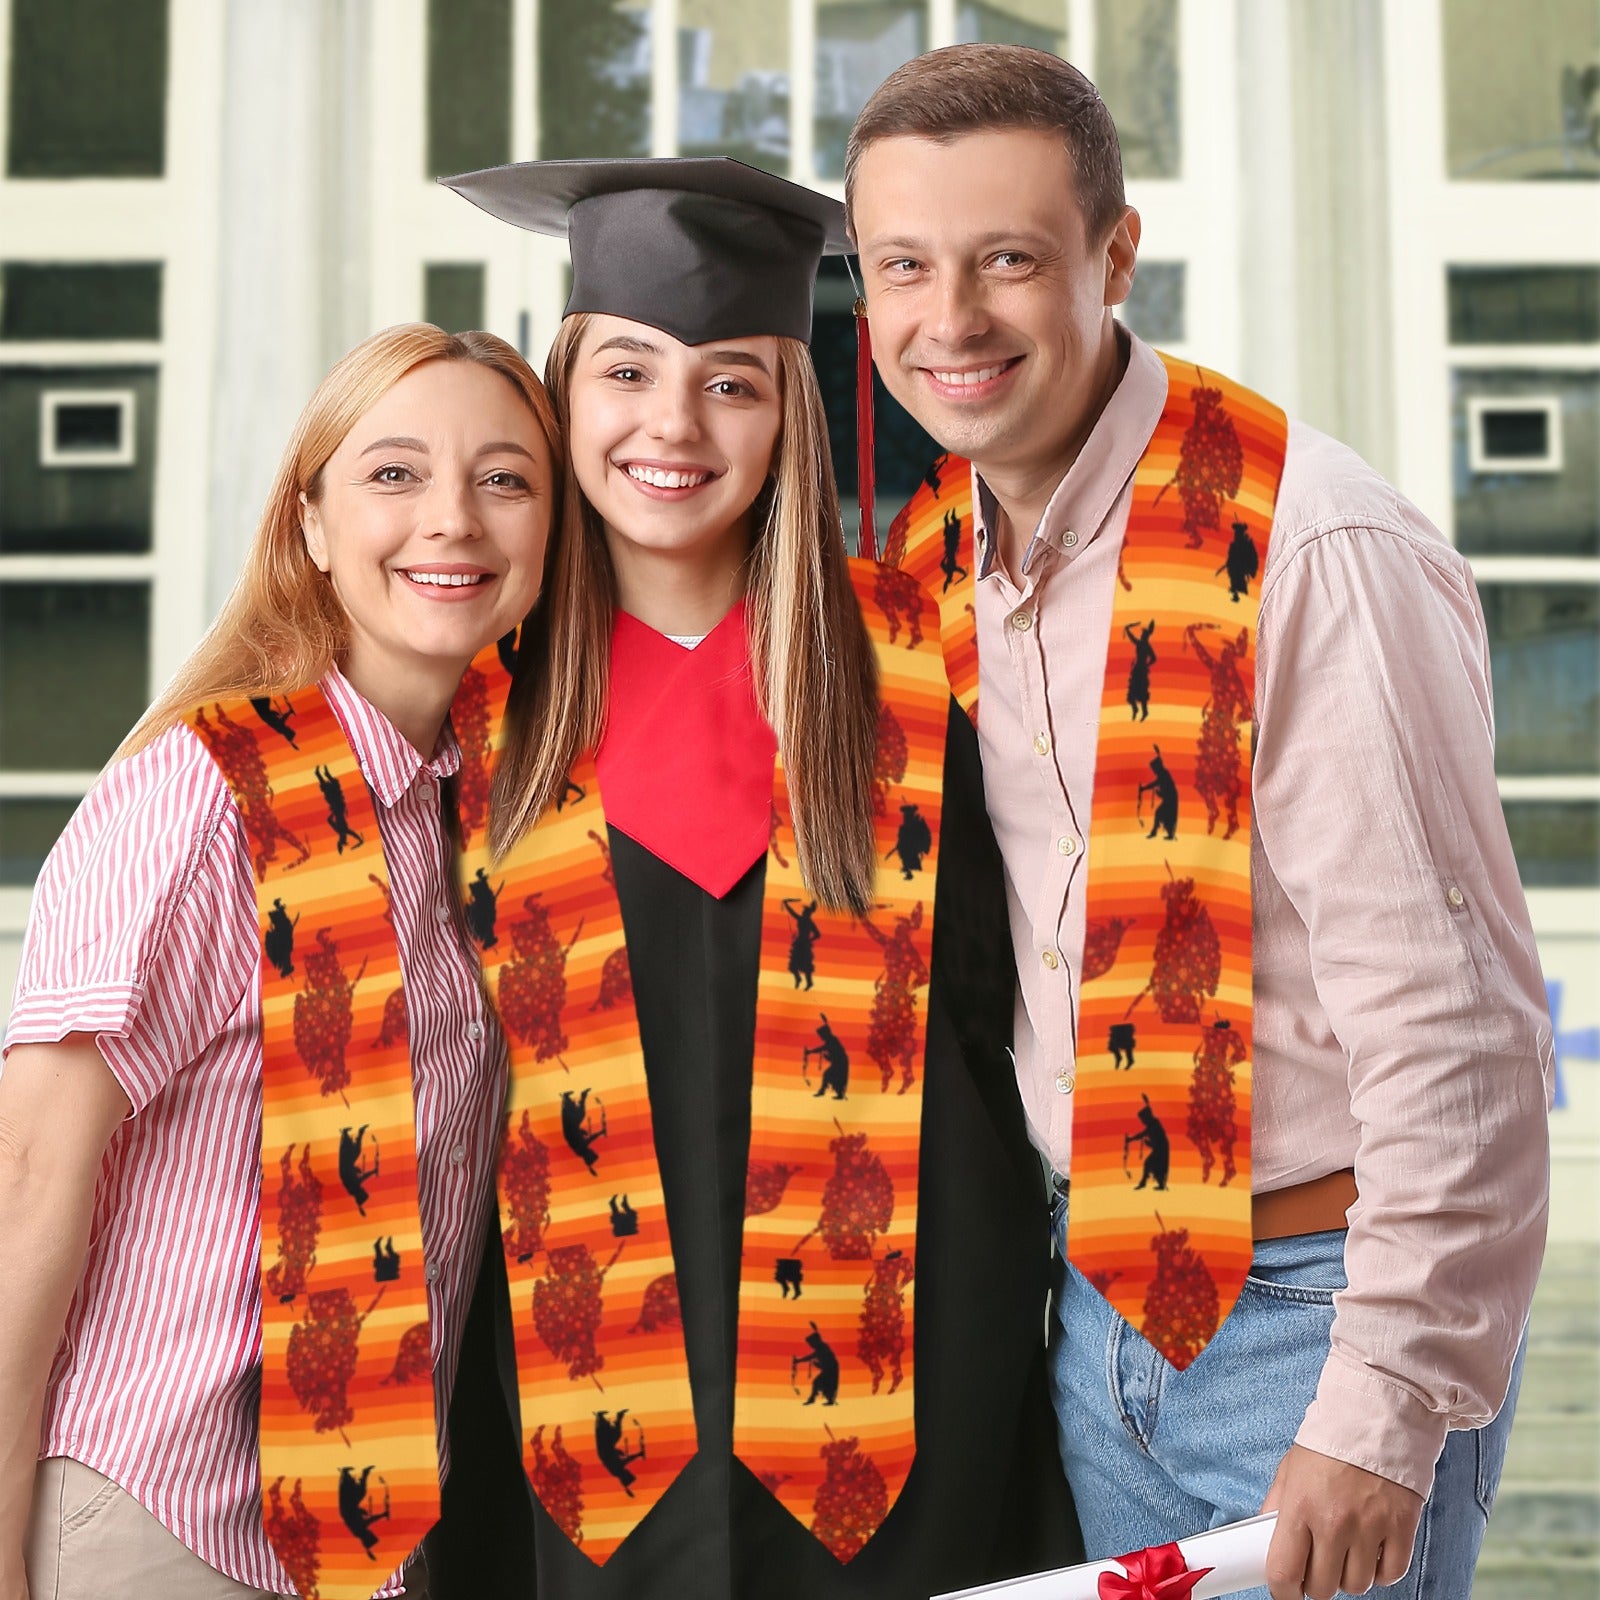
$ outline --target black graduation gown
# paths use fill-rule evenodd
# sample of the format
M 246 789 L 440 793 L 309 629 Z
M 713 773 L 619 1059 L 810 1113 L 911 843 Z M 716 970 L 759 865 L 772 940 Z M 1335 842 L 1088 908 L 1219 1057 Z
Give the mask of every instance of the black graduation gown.
M 615 828 L 610 831 L 679 1286 L 699 1448 L 686 1470 L 603 1568 L 568 1542 L 533 1495 L 520 1465 L 507 1281 L 498 1228 L 493 1222 L 465 1335 L 450 1422 L 452 1464 L 439 1524 L 425 1543 L 433 1600 L 757 1600 L 904 1600 L 1081 1560 L 1078 1531 L 1060 1466 L 1043 1364 L 1049 1221 L 1038 1162 L 1026 1138 L 1010 1057 L 1014 976 L 1000 859 L 984 809 L 976 732 L 952 699 L 928 1001 L 915 1292 L 916 1464 L 883 1526 L 852 1562 L 842 1565 L 731 1454 L 737 1309 L 765 860 L 759 862 L 719 901 Z

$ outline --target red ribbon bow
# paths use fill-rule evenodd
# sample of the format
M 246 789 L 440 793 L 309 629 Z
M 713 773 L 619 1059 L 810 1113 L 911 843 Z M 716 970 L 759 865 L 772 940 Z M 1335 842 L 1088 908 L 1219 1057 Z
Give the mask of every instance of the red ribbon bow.
M 1125 1569 L 1126 1576 L 1110 1573 L 1100 1574 L 1098 1581 L 1098 1600 L 1186 1600 L 1200 1580 L 1214 1569 L 1206 1568 L 1190 1571 L 1177 1544 L 1170 1543 L 1134 1552 L 1115 1558 Z

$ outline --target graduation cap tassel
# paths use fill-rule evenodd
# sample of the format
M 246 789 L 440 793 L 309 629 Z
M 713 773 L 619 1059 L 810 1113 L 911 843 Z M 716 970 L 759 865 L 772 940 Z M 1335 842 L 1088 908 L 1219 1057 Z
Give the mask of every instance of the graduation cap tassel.
M 858 489 L 860 516 L 857 556 L 871 560 L 879 559 L 875 520 L 875 493 L 873 371 L 870 334 L 865 299 L 858 297 L 853 306 L 857 342 L 856 399 L 858 450 Z

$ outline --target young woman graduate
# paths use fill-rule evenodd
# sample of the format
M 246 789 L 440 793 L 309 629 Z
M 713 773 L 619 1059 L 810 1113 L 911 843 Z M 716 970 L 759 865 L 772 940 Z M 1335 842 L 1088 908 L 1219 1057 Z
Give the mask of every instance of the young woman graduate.
M 0 1101 L 0 1597 L 216 1600 L 294 1592 L 331 1599 L 402 1592 L 402 1565 L 437 1515 L 444 1423 L 490 1195 L 504 1089 L 503 1048 L 451 885 L 447 817 L 469 838 L 486 826 L 488 750 L 461 683 L 475 654 L 520 623 L 537 593 L 560 480 L 553 414 L 538 379 L 510 346 L 492 336 L 411 325 L 376 334 L 335 365 L 309 402 L 286 449 L 240 582 L 223 613 L 78 809 L 40 874 L 8 1029 Z
M 446 181 L 497 217 L 570 238 L 574 289 L 546 371 L 569 444 L 566 512 L 517 668 L 493 790 L 495 844 L 465 861 L 513 1071 L 499 1236 L 492 1238 L 451 1424 L 458 1470 L 427 1553 L 435 1598 L 538 1595 L 546 1600 L 916 1597 L 1074 1557 L 1040 1372 L 1047 1215 L 1008 1060 L 1013 988 L 998 857 L 985 817 L 975 731 L 948 691 L 934 598 L 904 572 L 846 559 L 819 392 L 805 345 L 819 255 L 847 248 L 838 204 L 730 160 L 534 163 Z

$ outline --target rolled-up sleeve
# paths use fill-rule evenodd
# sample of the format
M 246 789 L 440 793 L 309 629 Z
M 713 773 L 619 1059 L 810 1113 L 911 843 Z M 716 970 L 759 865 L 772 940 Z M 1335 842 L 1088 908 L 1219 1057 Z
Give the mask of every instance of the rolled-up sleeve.
M 79 807 L 47 860 L 37 882 L 3 1049 L 20 1044 L 56 1042 L 73 1033 L 92 1034 L 136 1114 L 228 1024 L 259 962 L 253 887 L 239 818 L 220 772 L 189 729 L 177 727 L 140 752 L 112 765 Z
M 1336 1296 L 1331 1350 L 1297 1441 L 1427 1495 L 1447 1428 L 1482 1426 L 1502 1404 L 1545 1244 L 1549 1175 L 1546 1114 L 1554 1059 L 1543 982 L 1495 782 L 1489 665 L 1482 613 L 1467 567 L 1443 544 L 1398 520 L 1394 527 L 1338 526 L 1316 530 L 1277 567 L 1263 593 L 1258 739 L 1253 780 L 1257 830 L 1270 866 L 1306 926 L 1315 990 L 1347 1058 L 1351 1112 L 1358 1123 L 1357 1188 L 1345 1255 L 1349 1287 Z

